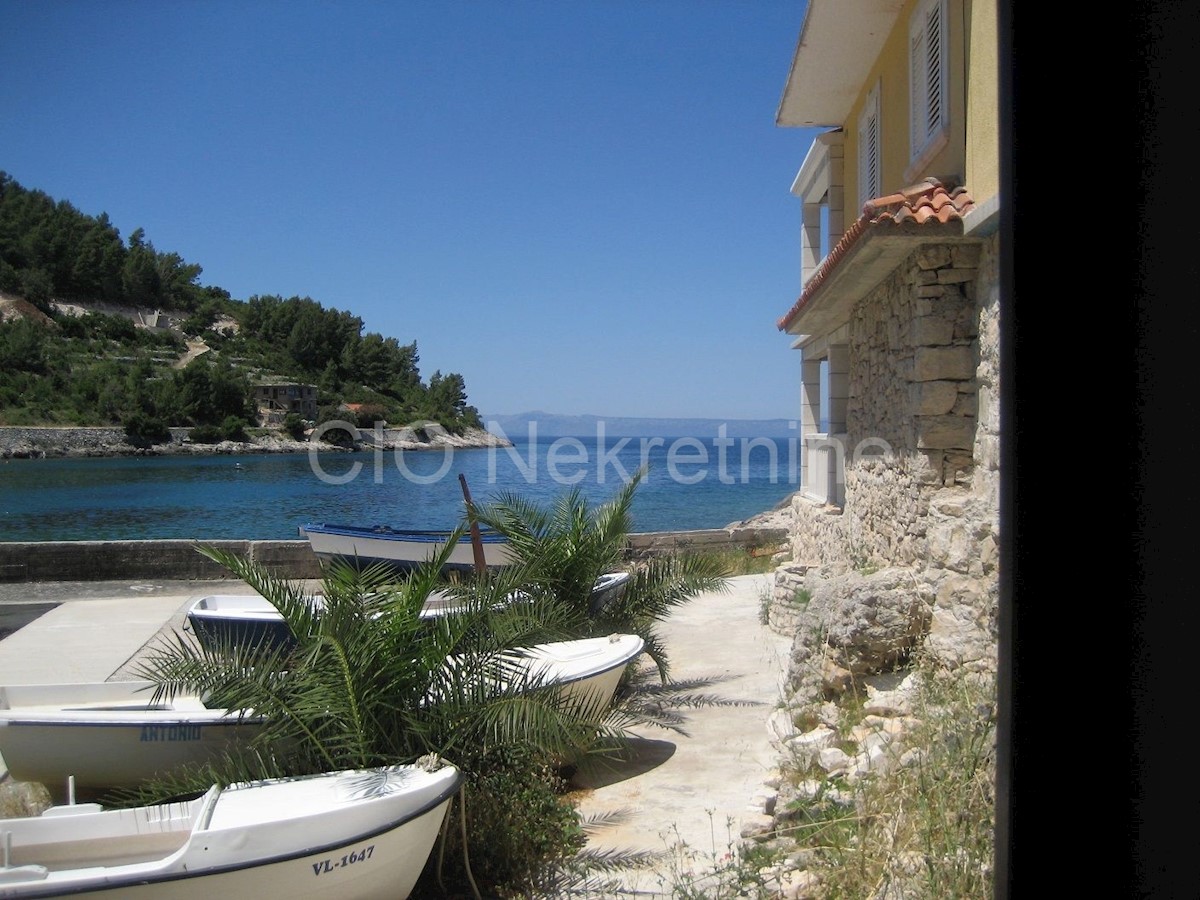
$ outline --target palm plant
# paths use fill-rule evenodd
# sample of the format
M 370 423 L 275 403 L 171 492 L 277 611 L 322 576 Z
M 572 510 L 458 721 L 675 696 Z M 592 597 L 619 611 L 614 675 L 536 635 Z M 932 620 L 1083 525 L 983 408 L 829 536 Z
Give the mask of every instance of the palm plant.
M 531 644 L 537 636 L 564 631 L 560 609 L 527 589 L 528 571 L 521 566 L 457 587 L 455 610 L 424 620 L 419 612 L 434 591 L 445 587 L 438 574 L 454 542 L 450 540 L 442 553 L 401 581 L 386 567 L 358 567 L 336 560 L 324 569 L 320 600 L 253 562 L 215 547 L 200 550 L 238 576 L 277 607 L 296 639 L 291 647 L 253 647 L 235 643 L 206 647 L 180 634 L 149 652 L 136 673 L 156 683 L 159 695 L 190 691 L 206 696 L 210 705 L 238 710 L 252 709 L 266 724 L 249 749 L 258 765 L 289 770 L 280 774 L 383 765 L 434 753 L 453 759 L 469 759 L 475 745 L 517 743 L 534 747 L 546 755 L 565 754 L 590 742 L 586 735 L 621 731 L 603 721 L 607 710 L 567 708 L 533 675 L 512 665 L 513 649 Z M 508 602 L 519 591 L 525 602 Z
M 556 784 L 548 775 L 560 761 L 622 745 L 627 736 L 622 711 L 570 704 L 535 675 L 512 666 L 513 650 L 566 628 L 562 607 L 549 599 L 522 564 L 456 586 L 457 609 L 425 620 L 419 614 L 432 593 L 448 589 L 440 572 L 459 535 L 455 533 L 440 553 L 401 581 L 389 569 L 330 562 L 323 571 L 319 600 L 297 583 L 278 578 L 260 565 L 214 547 L 198 549 L 246 582 L 279 610 L 296 640 L 289 646 L 203 645 L 180 632 L 150 650 L 135 673 L 156 683 L 158 696 L 199 692 L 210 706 L 252 711 L 265 718 L 263 729 L 244 746 L 234 748 L 218 761 L 151 779 L 138 788 L 114 794 L 109 801 L 119 804 L 152 802 L 202 791 L 211 784 L 410 762 L 432 752 L 456 764 L 467 776 L 464 800 L 476 813 L 448 842 L 461 850 L 465 839 L 472 859 L 496 883 L 518 884 L 540 868 L 577 850 L 582 839 L 573 810 L 541 825 L 492 813 L 513 801 L 489 793 L 503 767 L 518 763 L 527 770 L 521 783 L 532 807 L 554 808 Z M 540 842 L 525 842 L 518 833 L 497 844 L 496 821 L 515 829 L 539 827 Z M 513 846 L 537 847 L 526 858 L 511 857 Z M 505 846 L 509 857 L 488 852 L 491 846 Z
M 701 591 L 726 590 L 729 571 L 721 560 L 700 554 L 686 553 L 652 559 L 630 567 L 625 558 L 633 523 L 632 508 L 635 493 L 646 473 L 644 466 L 607 501 L 594 508 L 576 486 L 544 508 L 514 492 L 504 492 L 475 512 L 480 522 L 506 536 L 520 565 L 528 570 L 529 583 L 548 593 L 559 607 L 559 622 L 573 637 L 598 636 L 615 632 L 637 634 L 645 641 L 645 651 L 657 667 L 662 683 L 669 679 L 669 657 L 655 626 Z M 633 568 L 624 590 L 598 609 L 592 602 L 592 586 L 602 574 Z

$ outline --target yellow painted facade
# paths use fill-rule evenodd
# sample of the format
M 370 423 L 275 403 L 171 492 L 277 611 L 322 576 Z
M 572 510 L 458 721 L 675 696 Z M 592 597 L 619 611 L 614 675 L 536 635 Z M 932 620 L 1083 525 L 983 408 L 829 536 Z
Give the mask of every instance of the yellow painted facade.
M 912 0 L 904 7 L 861 89 L 843 126 L 847 164 L 845 172 L 847 218 L 851 220 L 861 211 L 858 171 L 859 137 L 857 123 L 872 89 L 878 86 L 880 101 L 880 193 L 886 195 L 933 175 L 946 183 L 965 184 L 978 204 L 996 195 L 999 189 L 998 52 L 997 12 L 995 0 L 950 0 L 947 7 L 949 36 L 949 132 L 945 143 L 926 159 L 912 160 L 910 151 L 909 46 L 910 22 L 921 1 Z
M 967 32 L 969 36 L 967 66 L 968 77 L 966 162 L 967 184 L 976 202 L 982 203 L 1000 194 L 1000 95 L 999 23 L 996 0 L 977 0 L 969 6 Z

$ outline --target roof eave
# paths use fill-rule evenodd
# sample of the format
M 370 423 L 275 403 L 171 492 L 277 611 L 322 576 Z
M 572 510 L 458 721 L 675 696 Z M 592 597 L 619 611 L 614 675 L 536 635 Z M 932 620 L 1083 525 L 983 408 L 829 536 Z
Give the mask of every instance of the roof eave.
M 782 97 L 777 110 L 776 125 L 789 127 L 835 127 L 845 124 L 855 100 L 905 5 L 905 0 L 809 0 L 808 6 Z
M 852 304 L 881 282 L 912 249 L 925 243 L 958 239 L 964 236 L 964 219 L 977 209 L 970 192 L 963 187 L 946 188 L 937 178 L 926 178 L 923 182 L 867 202 L 860 217 L 848 228 L 806 282 L 799 298 L 777 324 L 778 329 L 793 334 L 829 332 L 849 318 Z
M 960 237 L 963 229 L 960 222 L 934 228 L 923 226 L 911 231 L 893 228 L 868 230 L 825 275 L 823 279 L 802 302 L 780 322 L 781 330 L 794 335 L 821 335 L 829 333 L 848 321 L 855 303 L 883 281 L 908 256 L 922 244 Z

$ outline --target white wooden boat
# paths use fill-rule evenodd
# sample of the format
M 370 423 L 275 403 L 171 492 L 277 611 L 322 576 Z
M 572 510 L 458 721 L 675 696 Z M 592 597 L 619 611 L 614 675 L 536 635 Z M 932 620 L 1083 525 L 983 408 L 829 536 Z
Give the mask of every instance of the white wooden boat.
M 250 713 L 208 707 L 198 695 L 179 695 L 152 705 L 155 684 L 149 681 L 117 681 L 88 683 L 0 685 L 0 755 L 13 780 L 43 783 L 54 797 L 62 797 L 69 775 L 83 792 L 139 784 L 150 776 L 214 758 L 236 743 L 246 743 L 261 727 L 263 719 Z
M 400 571 L 409 571 L 431 558 L 445 546 L 451 533 L 447 531 L 406 529 L 396 529 L 385 525 L 361 526 L 320 523 L 310 523 L 299 527 L 300 534 L 307 538 L 315 555 L 322 560 L 342 559 L 358 566 L 385 564 Z M 484 529 L 479 536 L 487 568 L 501 567 L 515 562 L 515 557 L 506 538 L 497 532 Z M 466 533 L 456 542 L 443 568 L 447 570 L 467 571 L 476 568 L 471 534 Z
M 14 781 L 43 783 L 57 801 L 64 797 L 69 778 L 82 793 L 93 794 L 109 788 L 134 786 L 185 765 L 201 763 L 249 742 L 262 726 L 263 718 L 252 713 L 207 707 L 199 696 L 183 695 L 152 705 L 155 684 L 149 681 L 62 684 L 0 686 L 0 757 Z M 565 702 L 578 708 L 603 709 L 611 702 L 624 669 L 645 647 L 637 635 L 616 634 L 605 637 L 545 643 L 504 654 L 502 679 L 519 678 L 533 688 L 560 690 Z
M 186 629 L 194 634 L 202 645 L 210 648 L 235 643 L 268 648 L 287 647 L 294 643 L 294 638 L 280 611 L 266 598 L 258 594 L 218 594 L 201 597 L 189 607 L 186 619 Z M 623 593 L 630 579 L 629 573 L 617 572 L 603 575 L 594 582 L 588 608 L 594 613 L 599 612 Z M 434 591 L 426 600 L 420 613 L 421 618 L 430 618 L 457 610 L 460 605 L 452 595 Z M 314 595 L 313 602 L 319 607 L 323 602 L 321 595 Z M 523 595 L 515 592 L 509 600 L 519 600 Z
M 196 800 L 108 811 L 93 803 L 57 806 L 36 817 L 0 820 L 5 855 L 0 873 L 0 897 L 37 898 L 79 894 L 146 898 L 322 898 L 326 900 L 408 897 L 426 863 L 462 776 L 455 767 L 434 762 L 426 766 L 397 766 L 246 783 L 221 789 L 216 785 Z
M 234 643 L 262 647 L 266 649 L 290 646 L 294 641 L 294 637 L 281 612 L 263 596 L 257 594 L 249 595 L 218 594 L 202 597 L 189 606 L 184 630 L 193 633 L 201 644 L 211 649 L 226 643 Z
M 615 572 L 602 575 L 594 582 L 589 601 L 589 612 L 594 615 L 602 611 L 608 606 L 624 595 L 631 577 L 629 572 Z
M 185 629 L 195 635 L 202 645 L 211 649 L 231 643 L 249 644 L 255 646 L 288 648 L 295 643 L 294 637 L 282 614 L 269 600 L 259 594 L 247 595 L 218 594 L 201 597 L 188 608 Z M 426 600 L 419 614 L 420 618 L 428 619 L 460 609 L 458 601 L 449 594 L 434 592 Z M 319 608 L 323 605 L 323 597 L 315 594 L 312 599 L 315 606 Z M 514 594 L 511 599 L 517 599 L 523 595 Z
M 505 665 L 510 666 L 531 684 L 541 688 L 561 691 L 564 703 L 574 708 L 593 711 L 608 709 L 625 668 L 644 650 L 643 638 L 630 634 L 613 634 L 608 636 L 546 643 L 513 651 L 504 657 Z

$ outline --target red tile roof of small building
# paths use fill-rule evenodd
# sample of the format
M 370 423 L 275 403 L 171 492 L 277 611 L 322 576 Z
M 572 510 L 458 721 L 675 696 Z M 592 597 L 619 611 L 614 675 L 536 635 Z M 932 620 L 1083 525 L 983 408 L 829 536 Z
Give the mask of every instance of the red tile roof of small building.
M 923 234 L 925 228 L 948 225 L 953 222 L 961 222 L 963 216 L 976 206 L 966 187 L 955 187 L 948 189 L 936 178 L 927 178 L 922 182 L 894 193 L 867 201 L 859 218 L 848 228 L 808 281 L 795 304 L 777 323 L 778 330 L 786 330 L 792 319 L 800 312 L 853 246 L 869 233 L 881 233 L 898 228 Z

